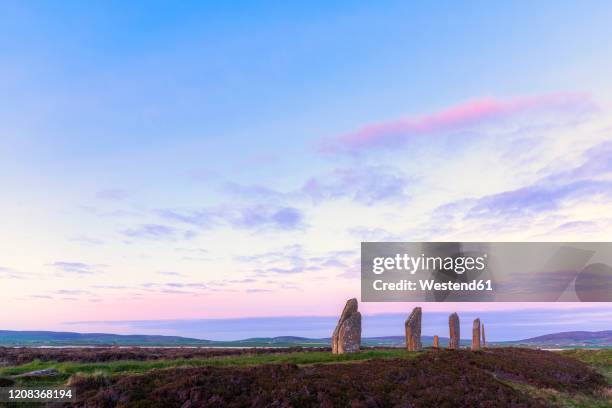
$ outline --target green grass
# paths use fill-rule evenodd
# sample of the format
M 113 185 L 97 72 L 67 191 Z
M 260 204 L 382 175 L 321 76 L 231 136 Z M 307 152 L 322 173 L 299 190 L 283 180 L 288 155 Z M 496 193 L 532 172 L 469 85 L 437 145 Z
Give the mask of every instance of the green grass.
M 579 349 L 565 350 L 560 352 L 560 354 L 570 357 L 578 359 L 586 363 L 593 365 L 605 367 L 605 366 L 609 367 L 612 366 L 612 348 L 605 349 Z
M 551 405 L 555 406 L 571 408 L 607 408 L 612 406 L 612 395 L 605 391 L 600 395 L 590 395 L 561 393 L 557 391 L 548 389 L 539 389 L 523 384 L 512 383 L 512 386 L 535 397 L 548 401 Z M 580 360 L 602 373 L 607 379 L 609 384 L 612 386 L 612 349 L 583 349 L 560 350 L 558 353 L 562 355 Z
M 589 395 L 564 393 L 551 389 L 544 389 L 531 386 L 526 384 L 508 381 L 506 383 L 516 389 L 532 397 L 546 402 L 554 407 L 573 408 L 610 408 L 612 401 L 608 395 Z
M 190 359 L 135 361 L 131 360 L 95 363 L 42 361 L 37 360 L 18 366 L 0 368 L 0 377 L 11 377 L 37 370 L 54 368 L 59 371 L 59 375 L 46 377 L 25 377 L 15 378 L 21 385 L 46 384 L 63 384 L 72 374 L 89 375 L 103 375 L 134 374 L 143 373 L 155 369 L 179 367 L 224 366 L 244 366 L 251 365 L 289 363 L 302 365 L 320 363 L 326 363 L 360 361 L 371 359 L 414 358 L 419 354 L 401 349 L 396 350 L 369 350 L 358 353 L 335 355 L 328 352 L 297 352 L 277 354 L 242 355 L 238 356 L 216 357 L 205 359 Z
M 604 375 L 607 379 L 609 384 L 612 386 L 612 349 L 608 348 L 609 349 L 602 349 L 596 350 L 590 349 L 578 349 L 561 351 L 560 354 L 580 360 L 594 367 Z

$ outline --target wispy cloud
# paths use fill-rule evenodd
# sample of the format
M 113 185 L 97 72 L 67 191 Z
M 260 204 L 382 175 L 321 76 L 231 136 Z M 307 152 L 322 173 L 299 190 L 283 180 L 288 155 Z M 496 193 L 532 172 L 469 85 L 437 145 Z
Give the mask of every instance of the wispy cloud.
M 612 141 L 608 140 L 597 144 L 587 149 L 582 156 L 582 161 L 580 165 L 571 168 L 558 171 L 554 171 L 543 180 L 552 183 L 567 182 L 576 180 L 609 178 L 612 173 Z
M 269 289 L 263 289 L 253 288 L 251 289 L 247 289 L 246 292 L 249 293 L 262 293 L 271 292 L 271 290 Z
M 522 188 L 479 198 L 466 214 L 466 218 L 501 217 L 525 217 L 559 209 L 569 201 L 578 199 L 591 200 L 603 199 L 607 201 L 612 197 L 612 181 L 582 180 L 566 184 L 554 186 L 539 183 Z
M 168 276 L 172 276 L 177 277 L 184 276 L 184 275 L 178 272 L 166 271 L 161 271 L 157 274 Z
M 243 185 L 235 183 L 227 183 L 223 191 L 247 200 L 254 202 L 275 203 L 284 202 L 301 202 L 309 200 L 319 203 L 331 200 L 346 199 L 369 206 L 374 204 L 394 201 L 404 203 L 410 198 L 408 191 L 415 180 L 396 167 L 385 165 L 354 165 L 356 166 L 337 167 L 308 178 L 300 187 L 286 191 L 280 191 L 272 188 L 259 185 Z M 222 215 L 217 212 L 217 216 Z
M 304 226 L 304 218 L 302 213 L 299 209 L 289 206 L 276 207 L 267 205 L 256 205 L 244 207 L 229 207 L 221 209 L 205 209 L 193 211 L 189 211 L 172 209 L 166 209 L 158 210 L 157 214 L 167 220 L 182 223 L 201 228 L 205 228 L 211 225 L 230 225 L 237 228 L 250 229 L 265 229 L 288 230 L 297 229 Z
M 259 206 L 241 209 L 233 213 L 229 218 L 232 225 L 248 229 L 271 228 L 275 229 L 288 230 L 296 229 L 303 226 L 304 217 L 301 211 L 296 208 L 291 207 L 271 208 L 264 206 Z
M 388 166 L 365 166 L 349 168 L 338 168 L 327 174 L 309 179 L 302 188 L 302 192 L 316 201 L 343 198 L 348 198 L 361 204 L 370 205 L 393 201 L 406 202 L 410 197 L 408 192 L 413 180 L 398 169 Z
M 593 221 L 569 221 L 571 222 L 566 222 L 556 227 L 555 231 L 558 232 L 570 231 L 570 232 L 574 231 L 595 230 L 597 229 L 597 223 Z
M 70 296 L 79 295 L 85 295 L 90 293 L 89 291 L 77 289 L 62 289 L 52 292 L 52 293 L 60 295 L 72 295 Z
M 105 242 L 102 240 L 95 238 L 83 235 L 79 235 L 74 237 L 70 239 L 70 241 L 92 245 L 103 245 Z
M 355 251 L 331 251 L 321 254 L 308 254 L 301 245 L 293 245 L 287 246 L 277 251 L 272 251 L 264 253 L 247 256 L 241 256 L 235 257 L 235 261 L 247 263 L 254 267 L 253 272 L 258 276 L 281 275 L 290 275 L 308 272 L 339 270 L 343 270 L 355 263 L 358 255 Z
M 49 265 L 61 272 L 66 273 L 82 275 L 87 275 L 97 273 L 107 266 L 103 264 L 90 264 L 79 262 L 61 261 L 57 261 Z
M 132 238 L 142 238 L 156 240 L 171 240 L 184 239 L 188 240 L 193 238 L 198 234 L 194 231 L 190 230 L 184 230 L 165 225 L 157 224 L 143 224 L 134 228 L 123 230 L 122 233 L 126 236 Z
M 478 99 L 456 105 L 433 113 L 384 122 L 370 124 L 356 130 L 323 142 L 319 149 L 324 152 L 354 152 L 365 149 L 374 148 L 392 148 L 400 146 L 414 137 L 434 135 L 443 132 L 451 133 L 487 124 L 493 121 L 500 121 L 524 114 L 539 112 L 556 112 L 574 114 L 581 114 L 594 111 L 595 106 L 587 95 L 574 93 L 558 93 L 554 94 L 501 100 L 490 98 Z
M 222 214 L 221 210 L 211 209 L 187 210 L 166 209 L 159 209 L 155 211 L 159 216 L 168 221 L 184 223 L 201 228 L 209 228 L 219 224 L 220 219 L 222 218 Z
M 202 295 L 219 290 L 213 286 L 215 285 L 202 282 L 145 282 L 131 289 L 137 291 L 152 292 L 166 294 Z
M 126 289 L 129 287 L 122 285 L 93 285 L 92 287 L 96 289 L 106 289 L 113 290 Z
M 612 165 L 610 157 L 612 153 L 612 143 L 604 142 L 585 150 L 579 164 L 550 173 L 523 187 L 475 198 L 467 198 L 447 203 L 436 208 L 433 213 L 432 225 L 450 225 L 454 222 L 469 221 L 492 222 L 498 227 L 504 225 L 515 228 L 520 227 L 525 223 L 542 216 L 556 214 L 563 210 L 585 204 L 596 205 L 608 205 L 612 200 Z M 571 230 L 590 228 L 596 225 L 594 220 L 573 219 L 558 223 L 557 232 Z
M 0 266 L 0 277 L 3 279 L 15 279 L 20 280 L 28 278 L 31 274 L 23 273 L 11 268 L 5 267 Z

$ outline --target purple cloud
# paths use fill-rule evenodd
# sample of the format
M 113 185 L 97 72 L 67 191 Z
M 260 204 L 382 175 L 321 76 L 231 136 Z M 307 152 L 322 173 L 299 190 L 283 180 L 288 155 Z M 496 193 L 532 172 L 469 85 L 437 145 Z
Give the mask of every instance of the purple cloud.
M 580 232 L 585 230 L 590 231 L 596 230 L 598 226 L 596 222 L 590 221 L 572 221 L 561 224 L 553 231 L 558 232 Z
M 255 265 L 254 273 L 258 276 L 264 276 L 272 274 L 288 275 L 314 271 L 341 269 L 345 268 L 349 265 L 353 264 L 358 257 L 358 253 L 354 251 L 332 251 L 316 256 L 306 254 L 300 245 L 284 247 L 282 250 L 247 256 L 239 256 L 234 259 L 240 262 L 245 262 L 251 265 Z
M 294 228 L 300 224 L 303 218 L 302 214 L 298 209 L 290 207 L 286 207 L 278 210 L 271 215 L 271 219 L 274 224 L 283 228 Z
M 0 265 L 0 277 L 2 277 L 2 279 L 17 279 L 19 280 L 26 279 L 27 274 L 16 271 L 14 269 L 6 267 L 1 267 Z
M 252 229 L 270 229 L 287 230 L 301 228 L 303 225 L 303 215 L 299 209 L 287 206 L 285 207 L 275 207 L 264 205 L 239 208 L 207 209 L 197 211 L 159 210 L 156 212 L 166 219 L 191 225 L 203 228 L 215 224 L 228 224 L 237 228 Z
M 607 198 L 612 197 L 612 182 L 591 180 L 583 180 L 558 186 L 551 186 L 544 184 L 539 184 L 480 198 L 468 213 L 466 218 L 474 218 L 502 216 L 524 216 L 558 209 L 563 203 L 571 199 L 591 200 L 598 197 Z
M 326 175 L 309 179 L 302 187 L 302 192 L 316 201 L 327 199 L 335 199 L 347 197 L 356 202 L 368 205 L 374 205 L 382 202 L 399 201 L 404 202 L 409 199 L 408 189 L 412 183 L 412 179 L 406 176 L 400 170 L 386 166 L 369 166 L 356 168 L 339 168 Z
M 434 213 L 434 218 L 439 221 L 451 222 L 457 214 L 461 214 L 464 219 L 491 219 L 499 223 L 506 219 L 529 219 L 543 213 L 556 211 L 564 206 L 579 202 L 609 202 L 612 198 L 612 181 L 608 177 L 612 172 L 612 168 L 609 153 L 612 153 L 612 144 L 607 141 L 583 152 L 583 163 L 575 167 L 551 174 L 528 186 L 500 193 L 485 196 L 475 199 L 466 199 L 446 204 L 437 208 Z
M 219 210 L 206 209 L 195 211 L 182 211 L 170 209 L 159 209 L 161 210 L 156 210 L 157 214 L 163 218 L 170 221 L 179 222 L 199 227 L 200 228 L 207 228 L 218 224 L 222 215 Z
M 572 180 L 596 178 L 608 174 L 612 174 L 612 141 L 605 141 L 586 150 L 583 155 L 583 160 L 582 164 L 572 169 L 554 173 L 546 178 L 550 182 L 556 182 Z
M 92 274 L 100 272 L 100 270 L 106 267 L 106 265 L 100 264 L 90 264 L 78 262 L 57 261 L 49 265 L 62 272 L 69 273 L 73 273 L 81 275 Z
M 302 227 L 303 215 L 298 209 L 292 207 L 270 208 L 266 206 L 256 206 L 241 209 L 236 211 L 228 217 L 231 224 L 237 227 L 252 229 L 268 228 L 284 230 L 296 229 Z

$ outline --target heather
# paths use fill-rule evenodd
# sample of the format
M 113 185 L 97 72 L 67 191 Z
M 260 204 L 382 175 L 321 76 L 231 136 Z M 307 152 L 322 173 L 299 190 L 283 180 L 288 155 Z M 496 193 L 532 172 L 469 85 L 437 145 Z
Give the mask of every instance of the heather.
M 610 350 L 582 350 L 558 352 L 506 347 L 474 351 L 464 350 L 428 349 L 418 352 L 409 352 L 403 349 L 365 349 L 358 353 L 334 354 L 327 350 L 246 349 L 242 350 L 188 349 L 72 349 L 54 350 L 43 357 L 59 357 L 64 361 L 33 359 L 39 349 L 21 349 L 17 355 L 28 363 L 0 368 L 0 377 L 4 385 L 53 385 L 68 384 L 76 389 L 78 407 L 269 407 L 541 407 L 558 406 L 581 407 L 610 407 L 610 384 L 602 373 L 610 364 Z M 55 374 L 47 377 L 28 376 L 33 370 L 55 370 Z M 133 354 L 140 359 L 125 359 Z

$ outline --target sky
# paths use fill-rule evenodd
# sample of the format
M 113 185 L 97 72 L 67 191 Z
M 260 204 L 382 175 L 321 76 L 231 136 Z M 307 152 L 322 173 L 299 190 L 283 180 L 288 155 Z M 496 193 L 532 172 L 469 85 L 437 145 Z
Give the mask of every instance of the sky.
M 2 329 L 92 330 L 109 321 L 108 332 L 141 332 L 148 327 L 128 322 L 221 319 L 241 325 L 232 319 L 337 316 L 346 299 L 360 295 L 359 254 L 360 241 L 610 241 L 612 237 L 612 55 L 610 51 L 612 4 L 603 1 L 493 4 L 486 2 L 308 2 L 300 5 L 277 2 L 97 2 L 5 1 L 0 14 L 0 246 L 0 305 L 12 312 L 2 318 Z M 426 313 L 496 311 L 500 313 L 552 311 L 592 314 L 611 312 L 610 304 L 434 303 L 423 306 Z M 360 303 L 364 315 L 408 314 L 413 305 L 402 303 Z M 173 324 L 159 329 L 176 334 L 207 336 L 200 329 Z

